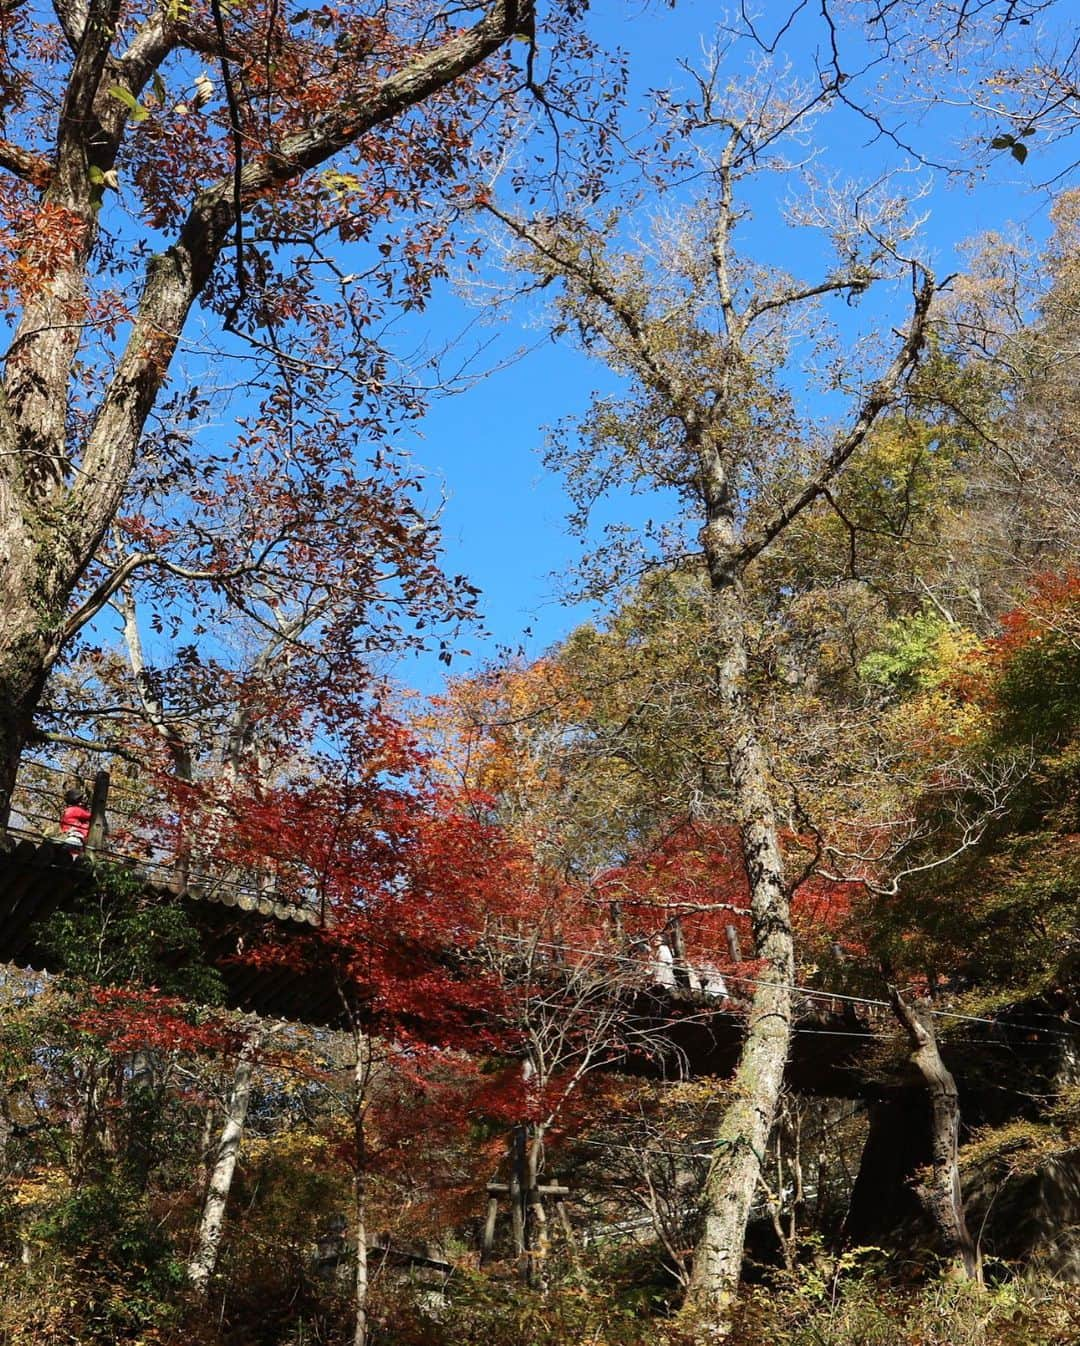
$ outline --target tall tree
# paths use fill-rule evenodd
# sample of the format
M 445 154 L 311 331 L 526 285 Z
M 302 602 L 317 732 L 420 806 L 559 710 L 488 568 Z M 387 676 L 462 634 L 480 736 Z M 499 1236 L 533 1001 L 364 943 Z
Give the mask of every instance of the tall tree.
M 6 818 L 14 772 L 49 671 L 68 642 L 132 576 L 151 570 L 209 584 L 218 594 L 269 568 L 299 542 L 286 516 L 272 532 L 238 547 L 233 521 L 206 521 L 206 486 L 244 498 L 262 481 L 280 506 L 273 467 L 287 461 L 301 481 L 348 484 L 352 446 L 378 433 L 391 374 L 371 326 L 380 316 L 380 294 L 418 305 L 445 261 L 442 227 L 425 208 L 428 195 L 460 186 L 484 100 L 513 90 L 514 76 L 490 60 L 512 36 L 533 31 L 528 0 L 492 0 L 449 10 L 429 4 L 352 4 L 330 11 L 257 3 L 236 7 L 58 0 L 51 22 L 20 6 L 4 14 L 0 207 L 5 264 L 4 307 L 9 326 L 0 415 L 0 823 Z M 199 306 L 207 327 L 227 335 L 224 353 L 259 352 L 259 403 L 242 429 L 234 469 L 190 455 L 184 429 L 206 409 L 198 379 L 186 385 L 176 357 Z M 164 518 L 129 518 L 127 555 L 100 558 L 100 547 L 134 487 L 138 496 L 180 502 Z M 373 248 L 351 275 L 331 263 L 327 241 L 337 239 Z M 327 408 L 344 385 L 344 410 L 328 419 Z
M 700 82 L 697 98 L 673 111 L 669 135 L 684 135 L 710 188 L 646 251 L 620 252 L 606 231 L 575 217 L 524 221 L 491 207 L 522 249 L 522 265 L 542 283 L 559 282 L 559 323 L 626 380 L 624 396 L 596 401 L 586 418 L 556 445 L 552 458 L 566 469 L 582 515 L 610 484 L 670 487 L 686 506 L 683 527 L 654 540 L 663 560 L 703 568 L 708 584 L 709 704 L 723 734 L 726 773 L 749 886 L 754 953 L 761 963 L 731 1101 L 717 1126 L 689 1300 L 708 1320 L 723 1326 L 740 1276 L 745 1228 L 779 1098 L 792 1024 L 795 953 L 775 782 L 753 701 L 752 616 L 745 571 L 802 512 L 822 496 L 866 439 L 878 416 L 899 399 L 925 339 L 935 280 L 923 265 L 903 255 L 907 230 L 901 204 L 883 200 L 871 218 L 840 212 L 831 223 L 836 264 L 819 280 L 803 282 L 739 256 L 733 238 L 750 176 L 777 164 L 776 142 L 803 118 L 807 106 L 752 87 L 725 96 L 715 66 Z M 819 304 L 830 296 L 856 299 L 878 280 L 899 271 L 912 277 L 912 310 L 892 355 L 869 380 L 842 364 L 834 384 L 851 391 L 847 417 L 826 437 L 804 422 L 789 387 L 795 343 L 808 337 L 827 347 Z M 597 587 L 612 585 L 618 556 L 609 549 L 592 560 Z

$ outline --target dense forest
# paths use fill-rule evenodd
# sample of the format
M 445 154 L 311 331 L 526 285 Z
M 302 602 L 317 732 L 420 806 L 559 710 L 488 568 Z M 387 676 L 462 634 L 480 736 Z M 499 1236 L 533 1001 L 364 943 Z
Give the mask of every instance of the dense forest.
M 663 71 L 633 25 L 575 0 L 355 0 L 305 9 L 283 0 L 13 0 L 0 6 L 0 292 L 6 344 L 0 395 L 0 1344 L 283 1346 L 730 1342 L 737 1346 L 1063 1346 L 1080 1340 L 1080 439 L 1080 42 L 1063 0 L 829 0 L 736 8 Z M 497 657 L 469 662 L 490 578 L 456 571 L 427 479 L 406 446 L 437 400 L 474 398 L 493 337 L 474 340 L 477 315 L 573 359 L 591 393 L 550 386 L 541 473 L 559 484 L 579 560 L 562 575 L 564 634 L 538 654 L 510 630 Z M 981 215 L 1006 170 L 1023 227 Z M 438 690 L 410 691 L 407 672 L 438 667 Z

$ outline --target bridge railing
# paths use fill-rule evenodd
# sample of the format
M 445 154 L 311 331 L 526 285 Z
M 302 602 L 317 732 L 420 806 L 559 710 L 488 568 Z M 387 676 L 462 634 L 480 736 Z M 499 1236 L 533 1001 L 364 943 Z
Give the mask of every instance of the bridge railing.
M 74 857 L 85 854 L 138 868 L 150 883 L 179 892 L 196 890 L 207 896 L 221 895 L 226 901 L 249 897 L 292 905 L 313 906 L 317 895 L 299 883 L 282 884 L 280 866 L 270 857 L 258 857 L 248 866 L 218 851 L 194 815 L 186 816 L 150 773 L 97 772 L 89 779 L 78 771 L 38 754 L 24 755 L 13 796 L 8 833 L 16 839 L 51 840 L 69 845 Z M 91 807 L 91 829 L 83 845 L 61 829 L 67 791 L 77 791 Z

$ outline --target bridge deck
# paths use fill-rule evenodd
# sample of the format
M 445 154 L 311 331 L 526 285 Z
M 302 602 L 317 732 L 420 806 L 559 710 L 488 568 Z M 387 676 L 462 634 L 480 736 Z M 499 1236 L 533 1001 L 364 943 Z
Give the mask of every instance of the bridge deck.
M 255 967 L 241 956 L 273 928 L 283 934 L 298 933 L 317 925 L 317 912 L 228 887 L 191 887 L 179 894 L 164 885 L 146 879 L 142 897 L 151 902 L 184 904 L 199 934 L 204 961 L 218 970 L 224 983 L 227 1006 L 269 1017 L 327 1025 L 339 1019 L 342 1006 L 328 980 L 281 967 Z M 96 892 L 93 866 L 83 858 L 73 858 L 69 849 L 52 841 L 24 838 L 0 857 L 0 962 L 39 972 L 62 971 L 58 958 L 43 938 L 43 926 L 54 913 L 74 910 Z

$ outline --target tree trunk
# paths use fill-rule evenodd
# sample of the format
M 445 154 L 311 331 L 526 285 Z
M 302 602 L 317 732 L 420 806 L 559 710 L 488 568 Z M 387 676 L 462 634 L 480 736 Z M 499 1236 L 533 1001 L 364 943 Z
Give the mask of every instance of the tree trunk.
M 547 1214 L 539 1188 L 539 1168 L 542 1152 L 544 1131 L 542 1127 L 534 1126 L 527 1140 L 526 1181 L 526 1266 L 528 1282 L 535 1286 L 545 1287 L 547 1282 L 547 1260 L 549 1253 L 549 1230 Z
M 868 1111 L 868 1128 L 842 1229 L 843 1242 L 856 1246 L 887 1244 L 896 1237 L 897 1230 L 907 1222 L 919 1219 L 919 1204 L 910 1184 L 911 1175 L 926 1161 L 929 1149 L 928 1120 L 914 1089 L 906 1089 L 871 1104 Z
M 354 1162 L 354 1201 L 353 1234 L 355 1249 L 354 1303 L 354 1327 L 353 1346 L 366 1346 L 368 1335 L 368 1316 L 367 1305 L 369 1284 L 368 1253 L 366 1226 L 366 1158 L 365 1099 L 371 1063 L 369 1043 L 362 1033 L 354 1029 L 355 1047 L 353 1114 L 355 1157 Z
M 943 1062 L 937 1045 L 932 1018 L 926 1007 L 907 1005 L 896 988 L 890 987 L 889 992 L 893 1010 L 907 1033 L 911 1046 L 910 1062 L 918 1072 L 926 1088 L 930 1104 L 930 1137 L 931 1159 L 927 1180 L 919 1184 L 917 1191 L 941 1238 L 944 1252 L 954 1272 L 965 1279 L 981 1281 L 981 1272 L 975 1247 L 966 1223 L 959 1176 L 958 1149 L 960 1111 L 955 1081 Z
M 30 635 L 21 635 L 8 644 L 0 645 L 0 841 L 5 836 L 10 817 L 11 803 L 22 753 L 33 732 L 33 717 L 43 689 L 48 671 L 38 651 L 39 642 Z M 4 552 L 0 544 L 0 560 Z
M 666 939 L 672 953 L 675 986 L 686 988 L 691 987 L 691 975 L 687 957 L 685 936 L 681 919 L 677 916 L 670 920 L 665 928 Z
M 367 1346 L 367 1302 L 369 1285 L 366 1222 L 366 1177 L 362 1168 L 358 1167 L 354 1177 L 354 1224 L 355 1258 L 354 1303 L 355 1311 L 354 1346 Z
M 489 1196 L 487 1213 L 482 1237 L 479 1264 L 482 1268 L 493 1252 L 499 1204 L 497 1196 L 493 1194 Z
M 747 1032 L 733 1082 L 733 1100 L 722 1117 L 714 1141 L 714 1155 L 703 1193 L 701 1231 L 695 1250 L 686 1307 L 720 1332 L 725 1331 L 740 1278 L 746 1227 L 779 1101 L 791 1036 L 794 949 L 787 892 L 767 755 L 746 696 L 747 656 L 745 601 L 741 580 L 727 572 L 725 552 L 731 537 L 731 521 L 710 508 L 710 522 L 703 531 L 714 599 L 717 652 L 716 697 L 729 734 L 729 767 L 750 894 L 754 956 L 761 963 L 751 1001 Z
M 256 1028 L 248 1036 L 238 1059 L 226 1108 L 225 1121 L 212 1166 L 197 1237 L 196 1251 L 188 1266 L 189 1279 L 197 1295 L 205 1296 L 217 1263 L 224 1227 L 225 1214 L 249 1107 L 253 1073 L 253 1061 L 263 1034 Z
M 123 1147 L 124 1165 L 138 1191 L 145 1192 L 148 1185 L 158 1141 L 158 1129 L 161 1118 L 161 1100 L 154 1054 L 146 1049 L 141 1049 L 132 1054 L 125 1091 L 126 1117 L 126 1142 Z
M 526 1152 L 526 1131 L 524 1125 L 519 1125 L 513 1130 L 510 1141 L 508 1192 L 510 1206 L 513 1244 L 520 1277 L 527 1284 L 530 1278 L 530 1264 L 528 1241 L 529 1231 L 527 1215 L 528 1186 Z

